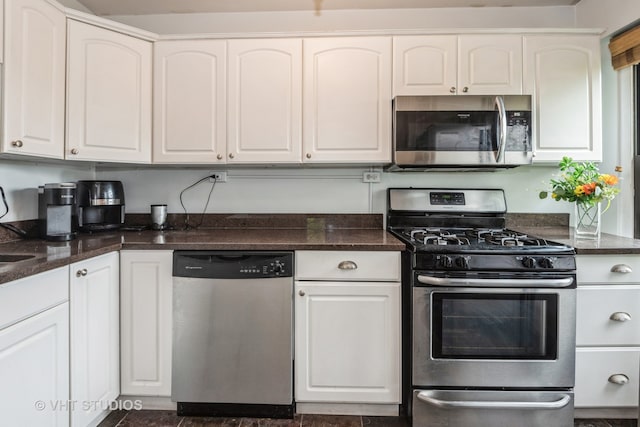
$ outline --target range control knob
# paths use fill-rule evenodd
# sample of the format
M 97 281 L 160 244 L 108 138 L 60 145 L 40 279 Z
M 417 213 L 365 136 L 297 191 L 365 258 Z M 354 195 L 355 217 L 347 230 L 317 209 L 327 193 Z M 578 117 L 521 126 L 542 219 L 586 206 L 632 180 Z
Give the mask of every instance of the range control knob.
M 469 262 L 467 258 L 462 256 L 460 257 L 455 258 L 454 263 L 457 268 L 467 270 L 469 269 Z
M 536 266 L 536 259 L 531 257 L 524 257 L 522 260 L 522 265 L 527 268 L 535 268 Z
M 539 263 L 540 267 L 547 269 L 550 269 L 554 268 L 554 263 L 553 259 L 548 257 L 545 257 L 541 259 L 540 258 Z
M 442 268 L 451 268 L 453 264 L 453 262 L 450 256 L 446 255 L 444 255 L 440 257 L 438 261 L 438 266 Z

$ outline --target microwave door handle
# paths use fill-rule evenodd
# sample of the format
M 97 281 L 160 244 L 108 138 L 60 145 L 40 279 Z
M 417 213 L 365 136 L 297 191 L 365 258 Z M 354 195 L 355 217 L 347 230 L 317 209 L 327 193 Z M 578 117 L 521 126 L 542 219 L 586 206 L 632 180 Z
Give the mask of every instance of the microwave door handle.
M 433 397 L 427 392 L 423 391 L 418 393 L 417 398 L 424 402 L 437 407 L 447 409 L 453 408 L 476 409 L 488 408 L 497 409 L 560 409 L 564 407 L 571 401 L 571 397 L 564 393 L 561 398 L 557 400 L 548 402 L 532 401 L 471 401 L 449 400 L 444 400 Z
M 507 129 L 507 123 L 506 110 L 503 97 L 501 96 L 496 96 L 495 101 L 495 106 L 497 110 L 498 114 L 498 146 L 496 159 L 496 163 L 504 163 L 504 155 L 506 143 Z
M 446 287 L 483 287 L 490 288 L 513 287 L 527 287 L 550 288 L 564 288 L 572 285 L 574 280 L 572 277 L 568 277 L 559 279 L 487 279 L 465 278 L 443 278 L 424 275 L 418 275 L 417 279 L 420 283 L 433 286 Z

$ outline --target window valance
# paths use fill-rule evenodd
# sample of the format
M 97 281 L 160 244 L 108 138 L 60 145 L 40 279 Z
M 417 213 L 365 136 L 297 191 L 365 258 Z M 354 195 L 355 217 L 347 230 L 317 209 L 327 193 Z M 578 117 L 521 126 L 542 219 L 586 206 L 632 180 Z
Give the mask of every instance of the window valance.
M 636 64 L 640 63 L 640 25 L 639 25 L 612 38 L 609 43 L 609 48 L 611 52 L 613 69 L 617 70 Z

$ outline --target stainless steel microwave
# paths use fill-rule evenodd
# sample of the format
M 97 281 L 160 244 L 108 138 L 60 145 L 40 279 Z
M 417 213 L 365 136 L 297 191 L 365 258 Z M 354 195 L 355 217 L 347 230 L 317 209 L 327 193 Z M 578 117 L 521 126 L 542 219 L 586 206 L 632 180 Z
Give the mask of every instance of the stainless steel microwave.
M 393 104 L 394 152 L 392 170 L 413 169 L 441 167 L 462 168 L 500 168 L 531 164 L 533 155 L 531 137 L 531 95 L 487 96 L 463 95 L 459 96 L 408 96 L 396 97 Z

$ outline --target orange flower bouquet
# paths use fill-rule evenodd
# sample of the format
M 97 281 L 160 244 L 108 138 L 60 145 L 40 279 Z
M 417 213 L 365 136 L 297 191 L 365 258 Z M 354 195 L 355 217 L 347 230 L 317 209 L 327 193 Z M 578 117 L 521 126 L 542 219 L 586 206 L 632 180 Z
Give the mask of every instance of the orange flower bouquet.
M 564 200 L 575 203 L 575 232 L 577 237 L 596 238 L 600 237 L 600 215 L 610 207 L 611 201 L 619 192 L 617 175 L 601 174 L 593 162 L 578 163 L 569 157 L 564 157 L 559 165 L 560 171 L 560 176 L 550 180 L 551 190 L 551 197 L 557 201 Z M 549 191 L 541 191 L 539 197 L 543 199 L 548 196 Z M 608 201 L 605 209 L 601 212 L 601 204 L 604 200 Z
M 600 174 L 597 166 L 592 162 L 577 163 L 571 157 L 564 157 L 559 165 L 561 173 L 559 177 L 550 180 L 551 188 L 551 197 L 558 201 L 563 200 L 594 205 L 607 199 L 607 205 L 603 212 L 609 208 L 611 202 L 619 192 L 621 190 L 616 186 L 618 183 L 618 177 L 610 174 Z M 542 200 L 548 196 L 548 191 L 542 191 L 539 196 Z

